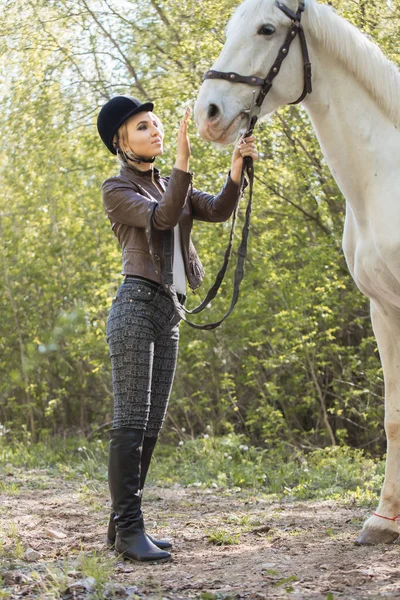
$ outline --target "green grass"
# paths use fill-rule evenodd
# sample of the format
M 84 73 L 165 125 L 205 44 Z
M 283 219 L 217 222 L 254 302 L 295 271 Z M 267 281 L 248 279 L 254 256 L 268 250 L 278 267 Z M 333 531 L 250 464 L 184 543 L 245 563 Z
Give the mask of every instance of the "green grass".
M 233 534 L 221 528 L 219 528 L 212 530 L 208 531 L 207 536 L 207 542 L 218 546 L 227 545 L 233 545 L 240 544 L 239 534 Z
M 330 447 L 313 451 L 309 453 L 292 449 L 285 455 L 282 450 L 251 447 L 242 435 L 230 434 L 219 438 L 206 435 L 193 440 L 189 439 L 174 447 L 162 445 L 157 446 L 149 474 L 149 481 L 167 486 L 177 483 L 187 486 L 214 488 L 221 493 L 234 493 L 243 490 L 275 496 L 297 499 L 332 499 L 368 505 L 376 501 L 383 481 L 384 471 L 384 462 L 371 459 L 364 455 L 363 451 L 344 447 Z M 64 480 L 82 481 L 81 494 L 94 502 L 98 486 L 103 485 L 107 478 L 107 460 L 108 442 L 101 440 L 88 441 L 81 438 L 55 439 L 35 444 L 24 441 L 6 444 L 3 436 L 0 440 L 0 476 L 12 469 L 42 469 L 53 476 L 61 476 Z M 12 481 L 7 481 L 0 492 L 15 493 L 19 492 L 19 485 Z
M 283 497 L 298 499 L 339 499 L 369 504 L 377 500 L 384 478 L 384 462 L 374 460 L 365 456 L 363 451 L 344 447 L 330 447 L 316 450 L 307 454 L 301 451 L 292 450 L 286 456 L 279 451 L 248 446 L 242 436 L 231 434 L 220 438 L 206 437 L 186 441 L 173 450 L 164 448 L 157 455 L 151 470 L 151 476 L 158 482 L 169 485 L 177 482 L 198 487 L 211 487 L 234 490 L 247 489 Z
M 0 492 L 1 494 L 10 495 L 15 495 L 19 493 L 20 491 L 20 485 L 11 481 L 4 480 L 6 481 L 0 481 Z
M 110 558 L 109 553 L 95 552 L 89 554 L 83 551 L 78 557 L 76 563 L 76 569 L 81 572 L 84 577 L 93 577 L 96 581 L 99 588 L 103 586 L 113 578 L 115 566 L 117 559 L 116 557 Z
M 287 593 L 290 593 L 294 591 L 294 587 L 290 583 L 298 581 L 298 577 L 294 575 L 293 575 L 283 578 L 282 578 L 272 584 L 276 587 L 278 587 L 282 586 Z
M 4 437 L 0 437 L 0 464 L 4 465 L 5 473 L 8 468 L 19 467 L 26 469 L 51 469 L 63 475 L 66 479 L 70 478 L 83 477 L 91 479 L 106 479 L 106 459 L 108 442 L 99 439 L 94 441 L 88 442 L 85 438 L 77 437 L 62 438 L 50 437 L 44 442 L 32 443 L 28 440 L 7 442 Z
M 101 496 L 102 492 L 101 485 L 99 486 L 97 481 L 91 481 L 90 485 L 84 484 L 80 487 L 79 492 L 79 497 L 82 502 L 86 507 L 90 507 L 91 510 L 95 512 L 101 512 L 105 509 L 103 503 L 99 501 L 99 497 Z
M 91 600 L 106 600 L 106 598 L 115 597 L 105 594 L 105 585 L 112 582 L 115 575 L 115 565 L 117 561 L 117 557 L 110 557 L 109 552 L 85 552 L 82 547 L 77 556 L 69 556 L 54 564 L 40 563 L 39 568 L 40 572 L 36 571 L 30 571 L 29 575 L 37 581 L 35 593 L 39 593 L 35 597 L 54 599 L 60 598 L 64 596 L 69 585 L 75 581 L 85 579 L 89 577 L 94 578 L 95 581 L 93 589 L 88 596 Z M 0 598 L 5 597 L 9 597 L 9 590 L 6 596 L 0 595 Z M 72 571 L 75 575 L 71 576 Z
M 17 561 L 22 558 L 25 550 L 17 525 L 12 521 L 10 521 L 4 530 L 0 530 L 0 558 L 10 561 Z

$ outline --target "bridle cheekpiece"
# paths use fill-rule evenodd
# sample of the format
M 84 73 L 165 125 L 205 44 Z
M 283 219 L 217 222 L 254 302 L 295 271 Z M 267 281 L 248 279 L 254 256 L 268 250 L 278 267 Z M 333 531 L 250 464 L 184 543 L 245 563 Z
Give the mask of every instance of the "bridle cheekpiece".
M 304 81 L 303 92 L 297 100 L 288 104 L 297 104 L 303 101 L 307 94 L 310 94 L 312 90 L 312 80 L 311 65 L 305 36 L 301 21 L 301 16 L 305 8 L 305 1 L 301 0 L 297 12 L 295 13 L 282 3 L 276 0 L 275 5 L 287 16 L 291 19 L 292 23 L 284 42 L 279 50 L 278 55 L 267 75 L 265 79 L 255 76 L 244 76 L 234 72 L 223 72 L 210 70 L 205 74 L 204 79 L 223 79 L 235 83 L 243 83 L 255 86 L 262 86 L 252 108 L 249 110 L 249 125 L 248 132 L 252 131 L 256 122 L 263 102 L 272 87 L 273 81 L 278 74 L 284 60 L 288 55 L 290 47 L 294 39 L 299 35 L 303 59 L 303 65 Z

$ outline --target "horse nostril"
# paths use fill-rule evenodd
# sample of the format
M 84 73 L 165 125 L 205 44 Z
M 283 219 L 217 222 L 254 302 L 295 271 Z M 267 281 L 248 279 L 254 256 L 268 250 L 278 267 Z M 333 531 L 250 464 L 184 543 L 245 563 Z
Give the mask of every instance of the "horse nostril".
M 217 105 L 213 104 L 210 104 L 208 108 L 208 119 L 213 120 L 214 120 L 219 116 L 220 112 L 220 110 Z

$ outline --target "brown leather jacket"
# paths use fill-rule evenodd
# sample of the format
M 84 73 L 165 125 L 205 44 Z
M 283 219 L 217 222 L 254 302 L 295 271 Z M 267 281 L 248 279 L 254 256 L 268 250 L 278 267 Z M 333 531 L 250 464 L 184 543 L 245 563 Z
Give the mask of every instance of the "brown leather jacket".
M 233 182 L 229 175 L 220 193 L 216 196 L 196 190 L 192 185 L 192 174 L 176 168 L 173 169 L 170 177 L 161 177 L 158 169 L 154 168 L 154 180 L 157 185 L 152 182 L 152 170 L 143 172 L 130 165 L 122 165 L 119 174 L 104 181 L 102 185 L 103 202 L 114 232 L 122 249 L 122 274 L 142 276 L 161 283 L 160 275 L 164 267 L 162 230 L 173 229 L 179 222 L 181 234 L 182 249 L 187 279 L 192 290 L 200 286 L 204 276 L 204 270 L 190 237 L 193 219 L 212 222 L 219 222 L 227 220 L 233 211 L 239 196 L 239 186 Z M 151 256 L 149 247 L 150 239 L 155 255 Z

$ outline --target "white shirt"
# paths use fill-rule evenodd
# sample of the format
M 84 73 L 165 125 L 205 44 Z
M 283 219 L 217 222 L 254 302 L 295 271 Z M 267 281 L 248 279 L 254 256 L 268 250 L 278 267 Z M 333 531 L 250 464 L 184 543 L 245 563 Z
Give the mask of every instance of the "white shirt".
M 182 294 L 186 294 L 186 279 L 184 262 L 183 258 L 181 241 L 180 228 L 178 223 L 174 228 L 174 247 L 173 270 L 173 276 L 176 292 Z

